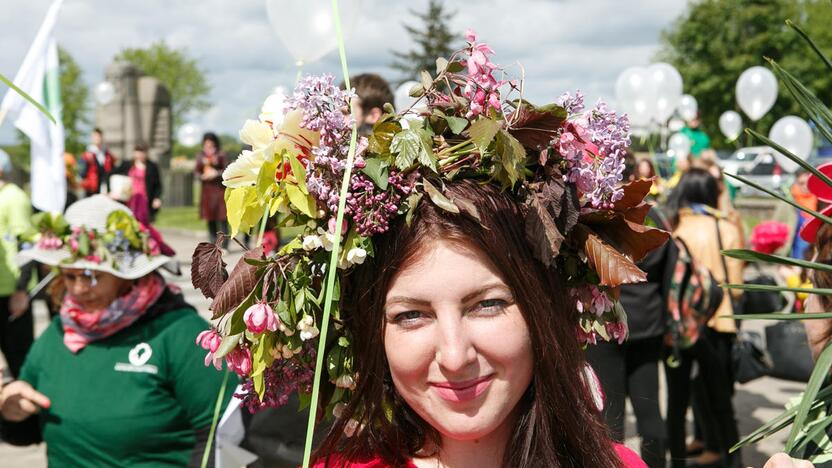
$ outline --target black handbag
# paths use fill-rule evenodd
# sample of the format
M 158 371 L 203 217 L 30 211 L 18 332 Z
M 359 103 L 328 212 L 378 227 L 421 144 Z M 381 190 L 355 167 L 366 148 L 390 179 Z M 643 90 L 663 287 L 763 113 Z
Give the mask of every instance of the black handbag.
M 743 295 L 744 299 L 741 310 L 735 313 L 750 314 L 773 313 L 782 311 L 786 306 L 788 302 L 782 293 L 775 291 L 745 291 Z M 774 277 L 762 272 L 757 264 L 753 263 L 751 267 L 756 270 L 756 275 L 752 278 L 746 281 L 745 284 L 753 284 L 760 285 L 777 286 L 778 284 Z
M 772 377 L 807 383 L 814 367 L 814 363 L 803 323 L 799 321 L 783 321 L 765 328 L 767 350 L 773 362 L 773 367 L 769 373 Z
M 773 366 L 772 360 L 764 348 L 762 336 L 756 332 L 743 330 L 738 333 L 737 338 L 731 350 L 732 356 L 734 375 L 735 380 L 743 384 L 769 374 Z

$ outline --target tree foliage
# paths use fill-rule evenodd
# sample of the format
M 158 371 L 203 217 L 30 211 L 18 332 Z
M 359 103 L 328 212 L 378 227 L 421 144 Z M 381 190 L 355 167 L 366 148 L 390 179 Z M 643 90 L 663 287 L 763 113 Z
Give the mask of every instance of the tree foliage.
M 211 89 L 204 72 L 200 67 L 196 59 L 190 57 L 186 49 L 172 49 L 162 41 L 158 41 L 145 48 L 125 48 L 115 56 L 117 60 L 124 60 L 138 67 L 148 75 L 156 77 L 167 87 L 171 94 L 172 102 L 172 113 L 174 120 L 174 128 L 182 124 L 187 113 L 206 109 L 211 106 L 207 98 Z
M 832 102 L 832 77 L 820 61 L 806 59 L 809 46 L 785 25 L 785 20 L 790 19 L 800 25 L 828 53 L 832 52 L 832 32 L 828 27 L 832 18 L 832 10 L 827 1 L 811 0 L 796 2 L 789 0 L 704 0 L 690 3 L 687 10 L 671 27 L 662 33 L 662 48 L 656 58 L 673 64 L 683 77 L 685 92 L 694 96 L 698 102 L 704 130 L 712 137 L 712 142 L 718 147 L 727 145 L 718 128 L 718 118 L 724 111 L 735 110 L 742 113 L 735 99 L 735 85 L 740 74 L 750 66 L 765 65 L 764 57 L 774 59 L 816 92 L 823 102 Z M 753 123 L 744 116 L 744 125 L 766 134 L 777 118 L 790 114 L 807 117 L 781 84 L 776 104 L 760 121 Z
M 61 118 L 65 133 L 65 150 L 74 154 L 82 152 L 85 146 L 87 129 L 90 123 L 90 106 L 89 99 L 90 91 L 83 79 L 81 68 L 69 53 L 65 49 L 58 47 L 60 74 L 60 88 L 62 105 Z
M 401 72 L 403 76 L 399 83 L 417 79 L 421 70 L 433 71 L 436 67 L 435 62 L 438 57 L 448 57 L 454 50 L 453 43 L 457 36 L 451 29 L 449 24 L 455 13 L 447 10 L 441 0 L 430 0 L 427 12 L 421 13 L 414 10 L 409 10 L 422 24 L 417 26 L 405 24 L 403 25 L 417 47 L 405 53 L 393 51 L 395 59 L 391 67 Z

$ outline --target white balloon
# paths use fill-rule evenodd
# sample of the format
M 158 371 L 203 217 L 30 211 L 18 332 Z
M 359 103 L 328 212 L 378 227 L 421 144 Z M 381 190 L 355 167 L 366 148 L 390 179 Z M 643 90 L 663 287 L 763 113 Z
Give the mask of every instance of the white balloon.
M 288 1 L 284 0 L 266 0 L 266 7 L 269 20 L 281 41 L 299 65 L 311 63 L 319 59 L 336 48 L 337 44 L 335 25 L 330 1 L 323 0 Z M 339 10 L 343 34 L 346 40 L 355 25 L 359 13 L 361 0 L 346 0 L 340 2 L 341 6 Z
M 723 112 L 719 118 L 719 127 L 724 136 L 730 141 L 736 140 L 741 132 L 743 123 L 740 114 L 732 110 Z
M 778 93 L 778 83 L 773 73 L 765 67 L 759 66 L 753 66 L 744 71 L 740 76 L 736 84 L 736 95 L 737 101 L 741 109 L 752 121 L 756 121 L 763 117 L 771 108 L 775 103 Z
M 616 99 L 621 111 L 628 114 L 631 125 L 638 127 L 646 127 L 653 116 L 656 97 L 654 88 L 650 82 L 650 75 L 647 69 L 642 67 L 631 67 L 624 70 L 618 77 L 615 86 Z
M 397 87 L 394 94 L 395 107 L 397 112 L 402 112 L 409 108 L 416 100 L 417 98 L 412 97 L 408 94 L 412 88 L 419 83 L 415 81 L 407 81 Z
M 779 119 L 772 127 L 769 133 L 769 138 L 783 147 L 793 154 L 805 160 L 810 154 L 812 150 L 814 141 L 814 136 L 812 131 L 806 121 L 799 117 L 790 115 Z M 779 152 L 774 152 L 779 164 L 787 171 L 792 172 L 797 169 L 799 165 Z
M 671 132 L 677 132 L 683 129 L 685 125 L 685 122 L 681 119 L 675 118 L 668 120 L 668 130 Z
M 698 114 L 698 103 L 694 97 L 688 94 L 684 94 L 680 99 L 679 103 L 677 107 L 677 111 L 682 118 L 686 121 L 690 121 L 694 119 Z
M 683 85 L 682 78 L 678 71 L 670 64 L 659 62 L 649 66 L 648 71 L 655 96 L 655 104 L 653 110 L 653 118 L 660 123 L 666 122 L 676 109 L 682 94 Z
M 100 83 L 95 86 L 94 93 L 96 101 L 100 105 L 106 105 L 110 103 L 115 96 L 115 89 L 112 83 L 108 81 L 105 81 Z
M 668 139 L 668 155 L 672 157 L 685 159 L 689 156 L 692 145 L 692 141 L 684 133 L 675 133 Z
M 183 125 L 178 129 L 177 134 L 177 141 L 184 146 L 193 146 L 197 145 L 200 141 L 201 136 L 201 132 L 200 128 L 196 124 L 188 123 Z

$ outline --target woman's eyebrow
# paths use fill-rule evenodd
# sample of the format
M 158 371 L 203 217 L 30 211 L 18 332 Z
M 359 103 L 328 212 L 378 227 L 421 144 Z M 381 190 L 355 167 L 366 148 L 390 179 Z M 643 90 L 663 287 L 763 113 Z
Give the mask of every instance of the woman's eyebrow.
M 461 301 L 463 304 L 470 301 L 478 296 L 490 291 L 497 290 L 511 294 L 511 292 L 508 286 L 501 282 L 493 282 L 495 283 L 490 283 L 464 296 Z
M 394 296 L 386 300 L 386 307 L 395 304 L 406 304 L 426 306 L 430 305 L 430 301 L 428 300 L 414 298 L 406 296 Z

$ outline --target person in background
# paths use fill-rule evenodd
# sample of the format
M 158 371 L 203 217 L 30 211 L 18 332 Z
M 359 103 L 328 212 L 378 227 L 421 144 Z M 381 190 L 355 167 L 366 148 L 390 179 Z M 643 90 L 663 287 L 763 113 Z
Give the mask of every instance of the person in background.
M 394 104 L 394 95 L 390 87 L 389 83 L 380 76 L 376 74 L 367 73 L 354 76 L 350 78 L 350 83 L 354 88 L 357 96 L 356 101 L 353 106 L 353 114 L 358 124 L 359 135 L 366 136 L 371 135 L 373 126 L 384 113 L 383 108 L 385 103 Z
M 175 260 L 162 254 L 153 240 L 139 235 L 143 229 L 126 207 L 101 194 L 78 201 L 66 210 L 64 227 L 42 232 L 32 248 L 18 252 L 19 261 L 33 260 L 53 267 L 60 272 L 50 288 L 60 306 L 60 312 L 33 345 L 16 380 L 0 388 L 0 404 L 4 433 L 17 434 L 19 445 L 44 440 L 48 466 L 141 466 L 168 467 L 199 466 L 210 437 L 214 409 L 230 400 L 239 379 L 231 375 L 223 386 L 223 374 L 203 366 L 204 352 L 199 347 L 182 343 L 196 339 L 216 349 L 219 341 L 209 334 L 200 334 L 208 325 L 184 299 L 178 288 L 169 284 L 159 269 L 178 270 Z M 20 434 L 26 425 L 35 428 L 25 440 Z M 79 244 L 86 245 L 88 250 L 72 250 Z M 219 358 L 213 365 L 223 367 Z
M 115 157 L 110 153 L 105 144 L 102 130 L 98 128 L 94 128 L 91 134 L 91 142 L 83 154 L 79 164 L 78 173 L 81 179 L 81 187 L 87 197 L 102 192 L 102 187 L 108 190 L 108 182 L 109 176 L 116 165 Z
M 701 123 L 700 116 L 698 115 L 687 123 L 687 126 L 680 131 L 691 140 L 692 144 L 690 154 L 693 159 L 697 159 L 701 158 L 706 150 L 710 148 L 710 138 L 701 128 Z
M 649 195 L 654 199 L 660 195 L 662 191 L 662 182 L 660 177 L 658 177 L 653 163 L 648 156 L 643 158 L 638 159 L 635 170 L 637 178 L 644 179 L 653 179 L 653 184 L 650 190 Z
M 131 180 L 132 189 L 130 198 L 126 203 L 136 217 L 142 224 L 147 225 L 153 222 L 158 211 L 162 205 L 161 197 L 162 191 L 162 184 L 158 165 L 153 161 L 148 159 L 148 147 L 144 144 L 140 143 L 135 145 L 132 160 L 122 162 L 113 173 L 128 176 Z
M 4 152 L 0 152 L 0 349 L 3 353 L 11 375 L 18 376 L 25 357 L 33 342 L 33 320 L 31 312 L 27 305 L 25 290 L 19 290 L 17 285 L 20 272 L 14 260 L 18 250 L 18 237 L 30 229 L 31 206 L 29 198 L 23 190 L 9 181 L 13 169 L 9 156 Z
M 796 175 L 795 181 L 792 185 L 790 190 L 792 197 L 796 203 L 805 208 L 817 211 L 819 202 L 818 197 L 809 190 L 808 182 L 811 174 L 807 171 L 801 169 Z M 791 257 L 799 259 L 803 259 L 810 244 L 803 239 L 799 234 L 800 231 L 806 223 L 812 219 L 812 215 L 801 210 L 795 209 L 796 213 L 796 222 L 795 226 L 791 253 Z
M 621 287 L 620 301 L 627 315 L 629 334 L 628 339 L 622 345 L 615 342 L 600 342 L 587 348 L 586 357 L 597 374 L 606 398 L 606 403 L 603 414 L 614 440 L 622 444 L 625 437 L 625 401 L 628 396 L 635 414 L 637 431 L 641 441 L 640 455 L 649 468 L 664 468 L 667 438 L 665 424 L 660 413 L 659 400 L 659 364 L 662 352 L 662 343 L 666 329 L 668 296 L 673 272 L 679 253 L 675 243 L 669 240 L 661 247 L 648 254 L 638 265 L 647 275 L 647 282 Z M 625 170 L 623 177 L 625 181 L 643 177 L 642 166 L 650 161 L 644 158 L 636 165 L 634 156 L 628 152 L 625 157 Z M 646 222 L 666 230 L 670 229 L 661 213 L 651 206 Z M 632 172 L 637 166 L 639 170 L 638 177 Z
M 694 400 L 695 413 L 704 438 L 704 451 L 692 461 L 698 466 L 711 466 L 742 467 L 740 452 L 729 453 L 729 449 L 739 441 L 739 434 L 732 400 L 734 392 L 734 380 L 731 354 L 737 331 L 735 320 L 722 318 L 734 314 L 732 300 L 741 298 L 741 290 L 732 290 L 726 295 L 691 350 L 698 365 L 700 384 L 695 386 Z M 667 209 L 675 235 L 686 244 L 693 259 L 710 271 L 717 283 L 743 283 L 743 261 L 722 257 L 720 250 L 742 248 L 741 235 L 735 224 L 725 219 L 718 210 L 719 183 L 705 168 L 693 167 L 683 174 L 677 186 L 669 196 Z M 673 467 L 686 467 L 685 416 L 688 405 L 691 365 L 686 362 L 677 369 L 667 368 L 668 393 L 674 395 L 669 398 L 667 415 L 668 433 Z
M 200 210 L 200 217 L 207 221 L 210 241 L 214 243 L 217 239 L 217 232 L 227 232 L 227 216 L 224 198 L 225 188 L 222 183 L 222 173 L 228 163 L 228 159 L 225 153 L 221 151 L 221 146 L 219 138 L 215 133 L 209 132 L 204 134 L 202 141 L 202 151 L 197 154 L 195 172 L 201 183 Z M 227 248 L 228 238 L 223 242 L 223 246 Z
M 745 230 L 740 213 L 734 208 L 733 203 L 735 196 L 731 191 L 733 187 L 727 182 L 722 169 L 713 159 L 704 159 L 696 162 L 696 166 L 704 168 L 718 181 L 719 193 L 717 209 L 725 218 L 736 226 L 740 236 L 740 244 L 745 246 Z
M 79 186 L 76 174 L 78 165 L 75 156 L 71 153 L 65 151 L 64 156 L 65 173 L 67 192 L 64 210 L 70 205 L 79 199 L 76 192 L 79 188 Z

